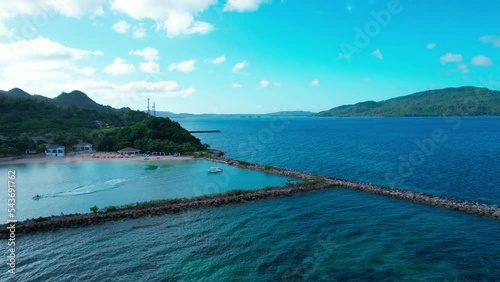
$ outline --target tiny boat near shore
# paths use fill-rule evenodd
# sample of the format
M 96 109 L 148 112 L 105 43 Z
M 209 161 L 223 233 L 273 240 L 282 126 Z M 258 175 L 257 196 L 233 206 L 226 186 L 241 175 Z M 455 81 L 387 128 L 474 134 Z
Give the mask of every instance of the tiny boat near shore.
M 218 167 L 210 167 L 210 170 L 209 168 L 208 173 L 218 173 L 223 171 L 222 168 Z
M 41 197 L 41 196 L 37 194 L 38 195 L 36 195 L 31 199 L 35 200 L 39 200 Z

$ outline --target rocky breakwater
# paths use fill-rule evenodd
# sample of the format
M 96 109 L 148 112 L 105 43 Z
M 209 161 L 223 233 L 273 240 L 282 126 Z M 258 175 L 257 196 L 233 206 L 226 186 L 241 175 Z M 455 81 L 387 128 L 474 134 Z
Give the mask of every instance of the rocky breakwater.
M 355 190 L 433 206 L 440 207 L 481 216 L 485 216 L 500 220 L 500 207 L 473 202 L 444 197 L 430 195 L 417 192 L 374 185 L 368 183 L 346 180 L 286 169 L 240 161 L 219 157 L 213 157 L 206 160 L 279 175 L 302 180 L 300 183 L 289 183 L 285 186 L 243 191 L 239 190 L 230 191 L 225 193 L 202 196 L 189 199 L 178 199 L 163 201 L 141 203 L 114 208 L 113 211 L 45 217 L 16 222 L 16 233 L 25 233 L 77 226 L 92 225 L 115 220 L 173 213 L 195 209 L 214 207 L 231 204 L 242 203 L 274 197 L 290 196 L 295 194 L 337 187 L 342 187 Z M 10 225 L 4 223 L 0 228 L 0 239 L 8 238 L 10 230 L 6 228 Z
M 222 205 L 241 203 L 274 197 L 290 196 L 294 194 L 330 188 L 331 184 L 325 181 L 317 181 L 313 183 L 306 182 L 299 184 L 295 184 L 283 187 L 275 187 L 254 191 L 246 191 L 228 192 L 224 194 L 218 194 L 205 196 L 189 199 L 179 199 L 176 203 L 162 204 L 152 204 L 147 206 L 141 205 L 136 208 L 129 206 L 125 208 L 118 207 L 116 211 L 108 212 L 100 212 L 85 214 L 76 214 L 47 217 L 22 221 L 16 223 L 16 233 L 28 233 L 47 230 L 77 226 L 92 225 L 108 221 L 112 221 L 130 218 L 137 218 L 146 216 L 167 214 L 196 209 L 212 207 L 218 207 Z M 5 239 L 9 236 L 8 224 L 0 225 L 0 238 Z M 201 200 L 197 198 L 205 198 Z
M 398 199 L 411 201 L 416 203 L 425 204 L 432 206 L 445 208 L 453 210 L 481 216 L 485 216 L 497 219 L 500 219 L 500 207 L 495 205 L 489 205 L 472 201 L 468 201 L 452 198 L 432 195 L 419 192 L 386 187 L 366 183 L 333 178 L 328 178 L 330 183 L 334 185 L 364 192 L 396 198 Z
M 207 160 L 236 166 L 248 169 L 258 170 L 263 172 L 277 174 L 309 181 L 315 179 L 329 185 L 329 187 L 342 187 L 364 192 L 375 194 L 432 206 L 444 208 L 476 215 L 500 219 L 500 207 L 495 205 L 489 205 L 471 201 L 467 201 L 451 198 L 433 195 L 412 191 L 375 185 L 368 183 L 341 179 L 329 177 L 286 169 L 235 160 L 218 156 L 220 157 L 207 158 Z

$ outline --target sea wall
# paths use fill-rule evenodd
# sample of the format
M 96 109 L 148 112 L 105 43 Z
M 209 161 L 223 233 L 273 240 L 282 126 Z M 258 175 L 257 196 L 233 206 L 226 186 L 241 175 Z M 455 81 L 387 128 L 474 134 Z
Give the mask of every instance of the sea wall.
M 171 213 L 177 213 L 182 211 L 240 203 L 274 197 L 290 196 L 295 194 L 338 187 L 342 187 L 355 190 L 394 198 L 432 206 L 444 208 L 476 215 L 489 217 L 500 220 L 500 207 L 493 205 L 488 205 L 475 202 L 437 196 L 411 191 L 374 185 L 367 183 L 328 177 L 286 169 L 234 160 L 227 158 L 218 157 L 216 158 L 206 158 L 206 160 L 236 166 L 247 169 L 257 170 L 267 173 L 276 174 L 303 180 L 303 184 L 298 184 L 247 192 L 236 195 L 225 194 L 215 195 L 211 198 L 202 200 L 192 199 L 181 200 L 175 203 L 159 204 L 148 207 L 120 209 L 116 211 L 66 215 L 20 221 L 15 224 L 16 233 L 27 233 L 75 226 L 90 225 L 110 221 Z M 11 231 L 7 228 L 10 224 L 2 224 L 0 228 L 0 238 L 7 239 Z
M 471 201 L 460 200 L 453 198 L 431 195 L 419 192 L 381 186 L 375 185 L 368 183 L 361 182 L 323 176 L 285 169 L 272 167 L 246 162 L 241 162 L 227 158 L 219 157 L 215 158 L 207 158 L 211 161 L 233 165 L 244 168 L 257 170 L 265 172 L 287 176 L 304 180 L 308 180 L 316 178 L 321 178 L 332 187 L 341 187 L 378 195 L 386 196 L 394 198 L 432 206 L 445 208 L 453 210 L 481 216 L 485 216 L 497 219 L 500 219 L 500 207 L 495 205 L 489 205 Z

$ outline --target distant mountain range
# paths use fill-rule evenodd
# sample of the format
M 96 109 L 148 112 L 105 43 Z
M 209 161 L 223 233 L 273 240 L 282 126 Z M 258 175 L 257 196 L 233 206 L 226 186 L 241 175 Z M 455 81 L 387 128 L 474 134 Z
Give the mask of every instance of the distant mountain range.
M 176 113 L 165 111 L 156 111 L 156 115 L 160 117 L 178 118 L 195 117 L 233 117 L 252 118 L 266 116 L 308 116 L 329 117 L 384 116 L 388 117 L 405 116 L 477 116 L 488 115 L 495 116 L 500 115 L 500 91 L 469 86 L 454 88 L 449 88 L 425 91 L 377 102 L 372 100 L 350 105 L 341 106 L 317 113 L 306 111 L 283 111 L 264 114 L 202 114 Z M 14 88 L 8 91 L 0 91 L 0 96 L 18 99 L 30 99 L 35 101 L 48 103 L 63 108 L 69 108 L 74 107 L 87 110 L 94 110 L 99 112 L 111 114 L 115 113 L 126 117 L 132 111 L 128 108 L 117 109 L 99 104 L 92 100 L 83 92 L 76 90 L 69 93 L 64 92 L 55 98 L 50 98 L 39 95 L 32 95 L 18 88 Z
M 119 110 L 113 108 L 110 106 L 105 106 L 97 103 L 91 99 L 84 93 L 80 91 L 76 90 L 69 93 L 63 92 L 58 96 L 52 99 L 44 96 L 38 95 L 33 95 L 28 93 L 21 89 L 17 88 L 14 88 L 8 91 L 0 91 L 0 95 L 5 95 L 12 98 L 25 99 L 31 99 L 42 102 L 46 102 L 51 103 L 58 106 L 66 107 L 70 107 L 75 106 L 82 109 L 94 110 L 110 113 Z
M 341 106 L 325 111 L 320 112 L 313 115 L 324 117 L 330 116 L 334 117 L 377 116 L 393 117 L 400 116 L 483 116 L 487 115 L 496 116 L 500 115 L 500 91 L 496 91 L 485 88 L 467 86 L 467 87 L 450 88 L 420 92 L 409 95 L 386 100 L 378 102 L 372 101 L 363 102 L 352 105 Z
M 156 111 L 156 115 L 160 117 L 178 118 L 199 117 L 233 117 L 250 118 L 266 116 L 310 116 L 314 114 L 313 112 L 305 111 L 284 111 L 262 114 L 216 114 L 210 113 L 200 114 L 180 113 L 176 113 L 165 111 Z

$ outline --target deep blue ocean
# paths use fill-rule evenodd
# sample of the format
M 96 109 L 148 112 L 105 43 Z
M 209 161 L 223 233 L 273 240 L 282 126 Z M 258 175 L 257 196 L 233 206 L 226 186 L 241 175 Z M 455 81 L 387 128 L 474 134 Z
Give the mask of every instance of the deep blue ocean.
M 17 236 L 17 275 L 7 274 L 7 264 L 0 275 L 0 281 L 500 281 L 500 221 L 339 188 L 293 196 L 145 218 Z M 175 119 L 188 130 L 222 130 L 216 134 L 196 134 L 203 142 L 226 152 L 228 157 L 350 179 L 492 204 L 500 205 L 500 117 L 460 118 L 261 118 L 196 118 Z M 158 175 L 162 168 L 151 171 L 140 165 L 126 170 L 129 176 L 143 175 L 150 184 L 163 181 Z M 101 193 L 102 205 L 113 202 L 120 186 Z M 46 199 L 85 199 L 79 195 Z M 52 195 L 66 189 L 62 186 L 47 194 Z M 253 177 L 244 176 L 244 182 L 253 182 Z M 0 243 L 7 251 L 7 242 L 3 239 Z M 191 190 L 190 182 L 186 180 L 186 190 Z M 122 179 L 117 173 L 112 179 Z M 262 185 L 269 180 L 257 180 Z

